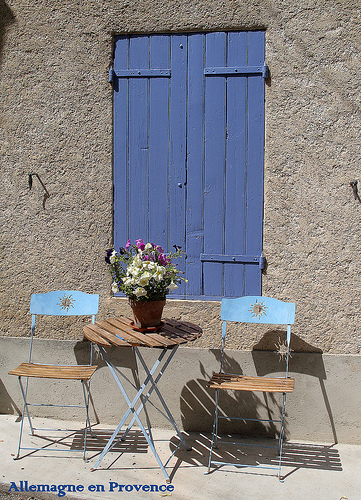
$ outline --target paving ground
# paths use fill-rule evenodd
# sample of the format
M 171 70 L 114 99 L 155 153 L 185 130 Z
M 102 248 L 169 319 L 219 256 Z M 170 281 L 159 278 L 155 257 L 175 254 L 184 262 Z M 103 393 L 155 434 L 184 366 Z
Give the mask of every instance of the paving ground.
M 49 452 L 45 449 L 28 455 L 18 460 L 14 460 L 17 447 L 19 424 L 14 416 L 0 415 L 1 471 L 0 475 L 1 499 L 7 500 L 60 498 L 65 487 L 65 498 L 114 500 L 121 498 L 154 499 L 168 497 L 178 500 L 223 499 L 228 500 L 361 500 L 361 446 L 352 445 L 311 443 L 288 443 L 285 448 L 285 455 L 282 473 L 285 477 L 283 484 L 273 475 L 275 471 L 266 469 L 237 469 L 230 467 L 217 470 L 206 475 L 210 435 L 193 433 L 185 436 L 193 450 L 187 452 L 175 446 L 180 442 L 175 434 L 168 430 L 154 429 L 154 438 L 160 457 L 164 462 L 174 452 L 166 469 L 171 479 L 170 488 L 140 431 L 133 431 L 125 443 L 121 443 L 105 457 L 96 471 L 90 471 L 110 433 L 110 429 L 100 426 L 94 427 L 94 438 L 89 441 L 88 462 L 84 462 L 80 453 L 73 451 L 82 447 L 82 434 L 78 432 L 71 433 L 66 452 Z M 272 451 L 265 448 L 252 455 L 249 448 L 240 455 L 235 453 L 240 460 L 246 459 L 255 466 L 259 461 L 266 465 L 274 465 L 276 458 Z M 25 441 L 43 446 L 50 445 L 48 440 L 31 437 L 26 433 Z M 24 490 L 39 486 L 43 489 L 48 487 L 54 490 L 52 494 L 40 491 L 33 492 Z M 218 450 L 221 460 L 229 455 L 229 445 Z M 57 427 L 60 423 L 52 421 L 50 427 Z M 66 488 L 76 489 L 75 493 L 66 491 Z M 45 423 L 38 418 L 36 426 Z

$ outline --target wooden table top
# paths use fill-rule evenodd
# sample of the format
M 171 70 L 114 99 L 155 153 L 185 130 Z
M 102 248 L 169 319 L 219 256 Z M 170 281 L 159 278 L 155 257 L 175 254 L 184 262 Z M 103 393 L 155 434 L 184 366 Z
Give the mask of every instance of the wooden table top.
M 120 346 L 125 347 L 138 346 L 143 347 L 172 348 L 178 345 L 193 341 L 202 336 L 202 329 L 198 326 L 192 323 L 165 318 L 163 319 L 161 328 L 155 333 L 143 333 L 132 328 L 131 323 L 131 318 L 122 317 L 112 318 L 91 323 L 85 326 L 83 330 L 85 337 L 90 341 L 102 346 Z

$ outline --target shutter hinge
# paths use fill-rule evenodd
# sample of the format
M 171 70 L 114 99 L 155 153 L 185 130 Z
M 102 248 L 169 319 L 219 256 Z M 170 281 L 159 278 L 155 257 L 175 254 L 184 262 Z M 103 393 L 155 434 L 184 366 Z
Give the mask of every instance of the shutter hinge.
M 266 266 L 266 258 L 262 255 L 264 254 L 262 254 L 259 259 L 259 268 L 262 270 L 264 270 Z
M 113 83 L 115 79 L 116 74 L 115 73 L 113 66 L 112 66 L 109 71 L 109 83 Z
M 266 63 L 267 62 L 264 62 L 262 70 L 262 77 L 265 79 L 269 78 L 269 69 Z

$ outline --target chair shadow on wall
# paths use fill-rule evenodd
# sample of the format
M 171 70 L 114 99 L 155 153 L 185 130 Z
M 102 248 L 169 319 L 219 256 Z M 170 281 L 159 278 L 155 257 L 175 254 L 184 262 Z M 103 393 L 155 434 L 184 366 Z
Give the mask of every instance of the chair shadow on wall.
M 331 408 L 325 387 L 326 373 L 322 357 L 322 351 L 308 344 L 292 333 L 291 347 L 296 359 L 296 352 L 309 353 L 313 362 L 307 363 L 290 358 L 290 372 L 304 374 L 318 378 L 334 441 L 331 445 L 288 443 L 287 411 L 286 415 L 283 466 L 293 468 L 285 477 L 302 468 L 341 471 L 342 467 L 339 453 L 335 446 L 338 442 Z M 210 446 L 210 435 L 213 423 L 214 401 L 214 391 L 205 386 L 211 375 L 200 362 L 200 368 L 203 378 L 189 381 L 182 390 L 180 402 L 183 428 L 189 435 L 192 452 L 185 453 L 180 449 L 174 454 L 178 458 L 177 467 L 181 466 L 183 461 L 190 466 L 207 466 Z M 250 418 L 259 419 L 266 413 L 267 418 L 274 418 L 281 407 L 281 400 L 277 394 L 234 392 L 222 391 L 219 409 L 221 414 L 234 416 L 238 408 L 242 407 L 243 416 Z M 286 330 L 273 330 L 267 332 L 253 348 L 252 356 L 256 373 L 259 376 L 280 372 L 283 368 L 282 349 L 286 339 Z M 274 424 L 257 422 L 233 422 L 232 428 L 224 419 L 219 432 L 223 435 L 231 434 L 241 434 L 246 444 L 252 444 L 252 439 L 261 439 L 266 445 L 270 438 L 278 438 L 279 431 Z M 239 463 L 258 463 L 260 456 L 251 452 L 237 454 L 230 446 L 230 450 L 217 450 L 221 461 L 229 461 L 229 453 L 232 452 Z M 237 361 L 225 351 L 224 370 L 230 373 L 245 374 Z M 262 463 L 274 465 L 277 455 L 269 450 L 262 452 Z M 213 349 L 212 353 L 216 359 L 215 372 L 220 364 L 220 349 Z M 172 438 L 171 447 L 174 451 L 179 442 L 176 436 Z
M 15 22 L 16 18 L 12 11 L 4 0 L 0 0 L 0 67 L 2 63 L 3 49 L 5 41 L 5 37 L 6 27 L 11 24 Z
M 18 416 L 17 422 L 21 420 L 21 415 L 22 411 L 10 395 L 5 386 L 2 380 L 0 378 L 0 414 L 8 414 L 12 415 L 16 413 Z
M 292 373 L 297 373 L 307 375 L 318 379 L 333 436 L 333 445 L 337 444 L 338 440 L 332 412 L 325 385 L 325 381 L 327 377 L 322 355 L 322 350 L 309 344 L 297 336 L 292 333 L 290 369 Z M 264 376 L 273 371 L 277 371 L 277 363 L 279 358 L 282 354 L 282 347 L 285 343 L 286 333 L 281 330 L 273 330 L 266 333 L 253 348 L 252 355 L 254 363 L 258 376 Z M 306 365 L 297 355 L 299 353 L 309 355 L 309 359 Z

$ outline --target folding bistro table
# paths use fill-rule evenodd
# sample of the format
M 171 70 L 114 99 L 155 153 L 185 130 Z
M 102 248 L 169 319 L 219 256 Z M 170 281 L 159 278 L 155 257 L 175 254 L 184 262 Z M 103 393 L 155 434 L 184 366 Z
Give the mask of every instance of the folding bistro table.
M 165 413 L 161 412 L 173 426 L 181 442 L 186 450 L 190 449 L 184 439 L 171 413 L 164 400 L 158 387 L 158 383 L 176 352 L 179 346 L 195 340 L 203 334 L 201 328 L 191 323 L 178 321 L 171 319 L 164 319 L 160 328 L 153 332 L 143 332 L 132 327 L 130 318 L 120 317 L 96 322 L 93 324 L 89 324 L 84 327 L 84 336 L 98 347 L 99 351 L 112 374 L 127 404 L 128 408 L 99 457 L 92 470 L 96 469 L 106 454 L 115 444 L 116 439 L 127 419 L 131 417 L 130 422 L 119 439 L 124 440 L 135 422 L 138 424 L 168 483 L 170 479 L 165 468 L 168 462 L 164 466 L 155 448 L 148 416 L 145 410 L 146 428 L 143 424 L 139 416 L 154 390 L 163 408 Z M 137 391 L 133 397 L 127 393 L 121 379 L 125 377 L 121 370 L 112 363 L 107 354 L 106 349 L 111 346 L 127 347 L 133 350 L 136 362 L 137 358 L 145 371 L 145 380 L 134 387 Z M 159 350 L 158 356 L 152 367 L 148 367 L 138 347 L 155 348 Z

